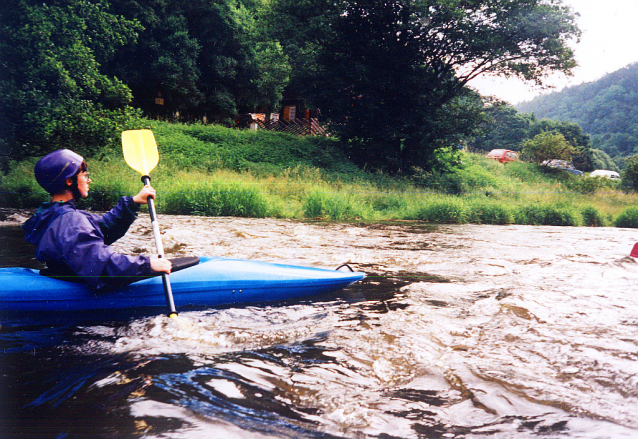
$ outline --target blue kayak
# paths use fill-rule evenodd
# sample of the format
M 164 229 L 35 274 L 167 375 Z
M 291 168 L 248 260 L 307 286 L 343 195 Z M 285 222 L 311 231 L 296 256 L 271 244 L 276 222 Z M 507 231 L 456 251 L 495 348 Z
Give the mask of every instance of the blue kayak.
M 197 265 L 172 273 L 170 278 L 175 304 L 178 310 L 191 307 L 204 308 L 238 304 L 244 304 L 297 299 L 336 291 L 364 278 L 366 274 L 359 272 L 331 270 L 238 259 L 202 257 Z M 166 301 L 161 277 L 146 278 L 115 290 L 106 292 L 94 292 L 83 284 L 42 276 L 38 270 L 12 267 L 0 269 L 0 313 L 12 311 L 44 311 L 49 312 L 72 311 L 110 310 L 156 307 L 166 308 Z

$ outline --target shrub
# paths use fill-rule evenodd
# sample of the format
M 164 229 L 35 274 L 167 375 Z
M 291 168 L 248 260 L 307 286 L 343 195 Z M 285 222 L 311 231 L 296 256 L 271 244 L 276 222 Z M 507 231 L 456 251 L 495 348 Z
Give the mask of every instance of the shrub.
M 623 170 L 621 175 L 622 179 L 622 187 L 627 191 L 638 192 L 638 155 L 633 155 L 635 156 L 630 157 L 625 160 L 625 169 Z
M 324 197 L 321 193 L 315 192 L 307 197 L 304 203 L 304 213 L 305 217 L 310 218 L 321 218 L 324 212 Z
M 584 194 L 591 194 L 603 190 L 613 190 L 619 187 L 620 183 L 604 177 L 588 177 L 584 178 L 570 178 L 566 180 L 566 185 L 570 190 Z
M 92 184 L 89 192 L 89 196 L 85 199 L 81 200 L 81 204 L 77 207 L 101 211 L 108 211 L 116 205 L 120 197 L 127 195 L 134 195 L 127 191 L 118 181 L 105 184 L 100 183 Z M 143 186 L 140 184 L 139 189 Z
M 48 194 L 39 186 L 34 177 L 33 172 L 35 162 L 34 158 L 20 162 L 9 162 L 9 166 L 10 172 L 6 175 L 0 175 L 0 206 L 11 208 L 34 208 L 38 206 L 49 199 Z
M 512 177 L 529 184 L 536 184 L 544 181 L 546 177 L 542 171 L 537 166 L 533 166 L 527 163 L 519 162 L 510 162 L 504 168 L 505 175 Z
M 517 224 L 536 225 L 571 226 L 579 226 L 577 216 L 574 211 L 568 208 L 563 208 L 551 205 L 534 204 L 521 207 L 515 212 L 515 221 Z
M 621 212 L 617 217 L 614 223 L 616 227 L 631 228 L 638 228 L 638 207 L 628 207 Z
M 514 222 L 514 216 L 510 208 L 500 203 L 484 201 L 486 202 L 474 203 L 469 210 L 468 221 L 472 223 L 483 224 L 496 224 L 500 225 L 511 224 Z
M 12 186 L 3 184 L 0 188 L 0 206 L 10 208 L 34 208 L 38 206 L 49 199 L 49 197 L 43 189 L 29 185 Z
M 581 213 L 583 220 L 583 225 L 593 227 L 601 227 L 605 226 L 605 221 L 603 216 L 598 210 L 598 209 L 592 206 L 586 206 L 581 209 Z
M 406 203 L 402 194 L 396 193 L 388 193 L 376 192 L 364 197 L 371 206 L 374 211 L 381 212 L 396 211 L 400 210 L 404 207 Z

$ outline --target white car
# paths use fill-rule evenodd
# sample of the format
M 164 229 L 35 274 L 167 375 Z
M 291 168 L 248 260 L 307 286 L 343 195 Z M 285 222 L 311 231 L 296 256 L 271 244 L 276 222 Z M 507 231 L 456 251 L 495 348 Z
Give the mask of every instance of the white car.
M 618 180 L 618 182 L 621 178 L 619 174 L 617 172 L 608 170 L 595 170 L 588 175 L 591 177 L 601 177 L 608 178 L 614 180 Z

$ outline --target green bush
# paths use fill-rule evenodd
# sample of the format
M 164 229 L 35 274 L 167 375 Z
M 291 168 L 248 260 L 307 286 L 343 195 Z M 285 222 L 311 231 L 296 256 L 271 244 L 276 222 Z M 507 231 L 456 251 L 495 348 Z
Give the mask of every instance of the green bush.
M 0 188 L 0 206 L 10 208 L 34 208 L 38 206 L 42 203 L 49 200 L 48 194 L 38 186 L 28 185 L 13 186 L 9 185 L 2 185 Z
M 431 188 L 443 193 L 456 195 L 483 190 L 492 187 L 498 187 L 502 179 L 497 176 L 488 169 L 476 165 L 474 166 L 465 166 L 461 169 L 454 169 L 444 173 L 428 172 L 417 168 L 413 169 L 412 181 L 418 185 Z
M 21 162 L 9 161 L 9 173 L 5 175 L 0 175 L 0 206 L 10 208 L 34 208 L 40 205 L 41 203 L 49 200 L 48 194 L 37 183 L 34 177 L 33 171 L 36 159 L 29 159 Z
M 365 199 L 370 205 L 373 210 L 377 212 L 381 212 L 398 211 L 405 207 L 405 202 L 403 194 L 399 193 L 392 193 L 377 192 L 365 195 Z
M 638 207 L 628 207 L 621 212 L 616 218 L 614 223 L 616 227 L 629 228 L 638 228 Z
M 537 166 L 533 166 L 527 163 L 519 162 L 509 162 L 504 167 L 504 174 L 510 178 L 514 178 L 528 184 L 536 184 L 546 180 L 546 176 L 544 174 Z
M 323 216 L 324 212 L 325 195 L 318 192 L 316 192 L 309 195 L 306 199 L 304 203 L 304 213 L 305 217 L 310 218 L 320 218 Z
M 332 138 L 313 136 L 302 137 L 278 132 L 266 131 L 238 130 L 217 125 L 185 124 L 170 124 L 155 122 L 149 122 L 157 138 L 158 149 L 170 150 L 173 160 L 177 159 L 182 168 L 195 168 L 209 171 L 223 168 L 238 171 L 248 170 L 262 175 L 264 170 L 268 173 L 298 166 L 318 167 L 333 172 L 358 173 L 358 169 L 345 158 L 338 145 L 338 141 Z
M 570 178 L 565 182 L 569 190 L 585 194 L 592 194 L 604 190 L 613 190 L 619 187 L 619 182 L 602 177 L 582 177 L 578 178 Z
M 483 224 L 496 224 L 501 225 L 512 224 L 514 221 L 514 215 L 509 207 L 501 203 L 487 201 L 483 202 L 477 202 L 472 204 L 469 210 L 468 221 L 472 223 Z
M 603 216 L 598 209 L 592 206 L 586 206 L 581 209 L 581 213 L 583 220 L 583 225 L 591 227 L 604 227 L 606 223 Z
M 569 143 L 561 133 L 557 132 L 551 132 L 543 131 L 531 139 L 526 140 L 522 146 L 522 156 L 531 162 L 539 164 L 547 160 L 557 159 L 571 161 L 576 151 L 574 147 Z
M 572 209 L 550 205 L 535 204 L 526 206 L 519 207 L 514 214 L 516 224 L 537 225 L 564 226 L 579 226 L 578 217 Z
M 635 196 L 621 193 L 609 180 L 592 179 L 592 184 L 609 186 L 609 193 L 598 195 L 579 187 L 586 178 L 577 178 L 556 170 L 543 170 L 529 163 L 514 162 L 504 165 L 485 158 L 483 154 L 460 153 L 460 167 L 430 172 L 415 169 L 408 175 L 391 176 L 378 172 L 372 173 L 356 168 L 336 149 L 337 140 L 324 138 L 303 138 L 277 133 L 231 129 L 212 125 L 188 125 L 145 120 L 132 129 L 152 128 L 157 138 L 160 161 L 152 173 L 152 183 L 158 194 L 156 205 L 159 213 L 258 217 L 319 218 L 339 221 L 400 219 L 459 224 L 470 222 L 484 224 L 580 225 L 598 226 L 615 224 L 612 219 L 625 207 L 635 204 Z M 90 196 L 79 205 L 83 208 L 105 210 L 113 206 L 121 195 L 132 195 L 141 189 L 140 176 L 124 163 L 121 148 L 104 148 L 97 159 L 88 159 L 92 180 Z M 16 163 L 11 161 L 8 174 L 0 175 L 0 203 L 1 207 L 34 208 L 49 198 L 32 177 L 36 158 Z M 623 227 L 634 227 L 623 223 L 630 215 L 626 212 L 616 220 Z
M 638 192 L 638 155 L 634 155 L 625 159 L 625 167 L 621 174 L 622 182 L 622 186 L 625 191 L 630 192 Z

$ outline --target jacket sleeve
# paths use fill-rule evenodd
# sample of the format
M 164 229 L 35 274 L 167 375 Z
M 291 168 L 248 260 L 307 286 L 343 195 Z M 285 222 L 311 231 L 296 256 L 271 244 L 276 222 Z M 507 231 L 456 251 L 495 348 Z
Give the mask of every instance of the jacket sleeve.
M 151 271 L 149 257 L 144 255 L 128 256 L 116 252 L 105 243 L 99 227 L 91 222 L 88 217 L 78 212 L 61 216 L 55 227 L 56 240 L 58 248 L 69 268 L 84 280 L 87 285 L 96 291 L 125 285 L 133 281 L 138 277 L 149 275 Z
M 108 212 L 99 217 L 98 221 L 100 229 L 104 237 L 104 244 L 109 245 L 125 235 L 130 226 L 137 217 L 140 206 L 134 202 L 132 197 L 121 197 L 116 206 Z

